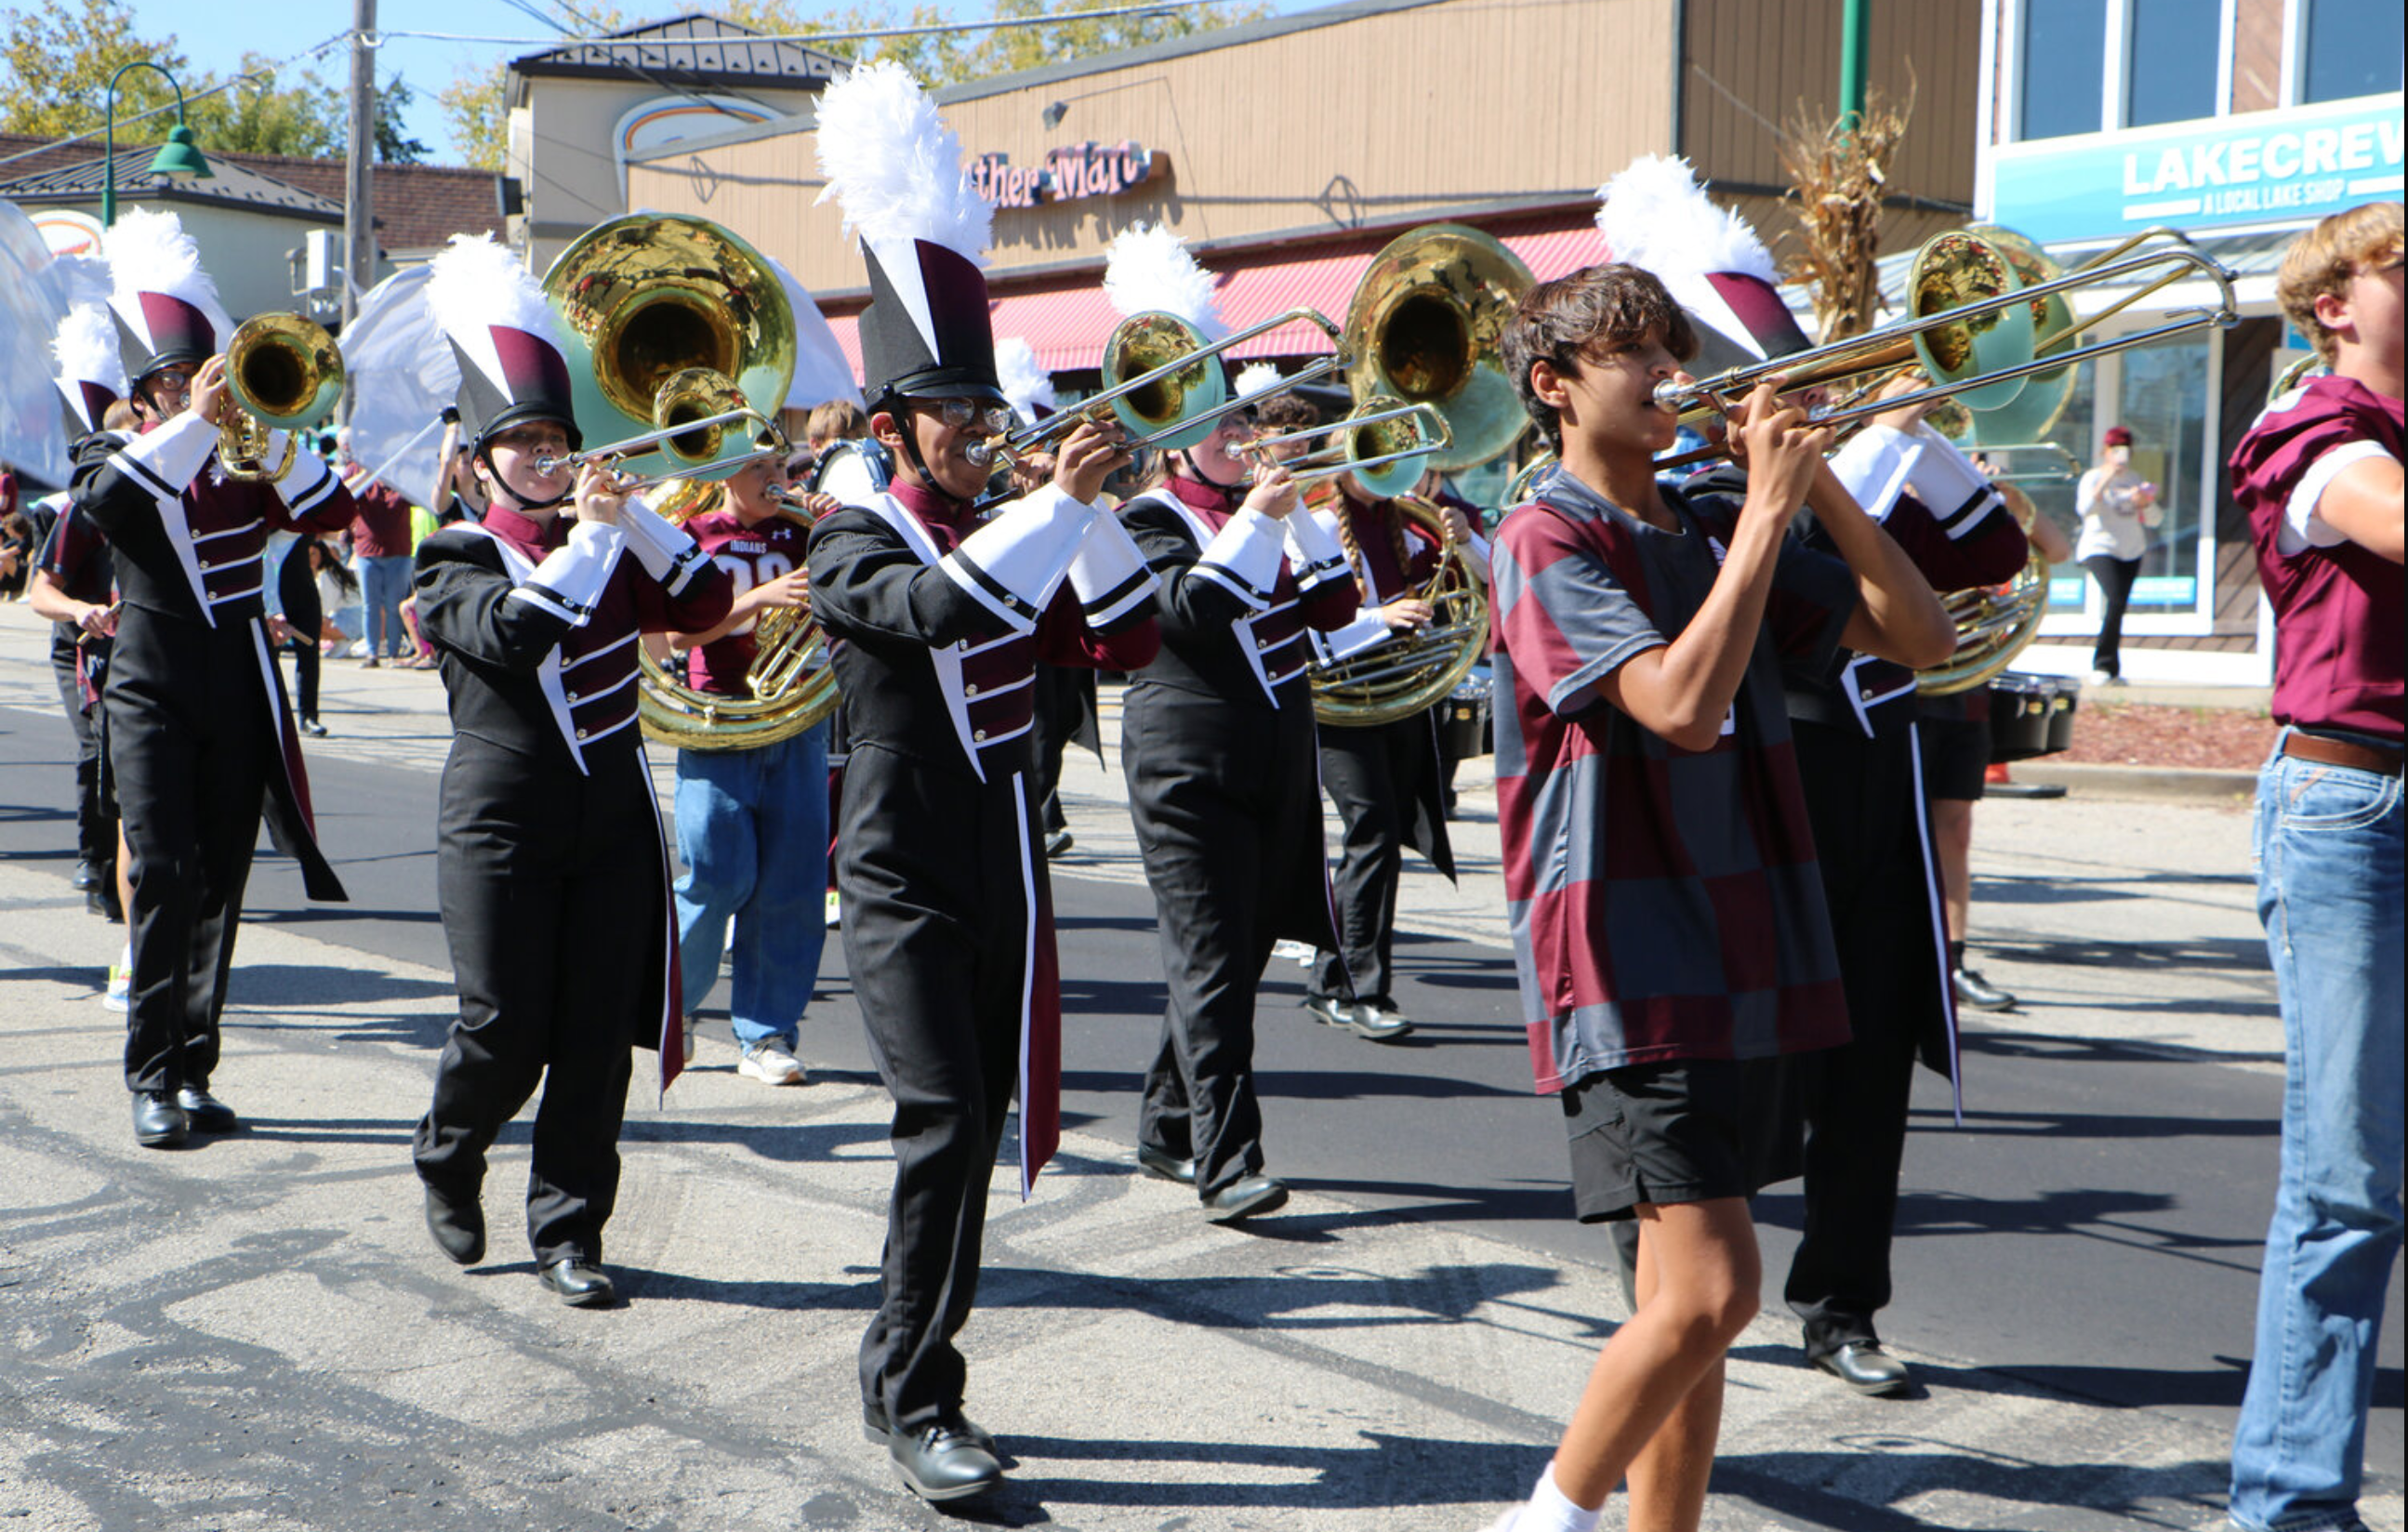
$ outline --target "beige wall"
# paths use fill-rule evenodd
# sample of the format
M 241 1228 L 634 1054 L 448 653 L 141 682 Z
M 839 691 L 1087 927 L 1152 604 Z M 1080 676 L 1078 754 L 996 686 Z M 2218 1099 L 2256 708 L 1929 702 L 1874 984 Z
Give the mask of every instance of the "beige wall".
M 299 301 L 291 294 L 292 277 L 287 252 L 303 247 L 309 229 L 340 227 L 231 208 L 121 196 L 118 206 L 120 216 L 137 207 L 174 213 L 198 246 L 205 269 L 209 273 L 226 310 L 237 322 L 260 313 L 294 311 Z M 380 280 L 394 269 L 391 262 L 380 256 L 375 275 Z M 97 216 L 97 207 L 88 203 L 71 205 Z
M 943 112 L 971 156 L 1003 150 L 1016 167 L 1040 165 L 1053 147 L 1131 139 L 1169 158 L 1169 174 L 1120 195 L 996 212 L 993 271 L 1099 258 L 1112 234 L 1137 221 L 1164 222 L 1201 245 L 1292 231 L 1337 232 L 1435 209 L 1534 194 L 1576 201 L 1637 152 L 1670 149 L 1670 62 L 1674 0 L 1599 0 L 1532 5 L 1457 0 L 946 104 Z M 630 203 L 711 217 L 787 263 L 814 293 L 855 289 L 867 281 L 859 258 L 841 238 L 835 206 L 811 206 L 820 190 L 810 133 L 792 133 L 630 165 Z M 1058 126 L 1046 128 L 1040 114 L 1054 100 L 1069 108 Z
M 538 77 L 527 81 L 527 104 L 511 111 L 508 170 L 522 182 L 533 249 L 532 268 L 540 274 L 579 232 L 643 202 L 622 200 L 613 149 L 619 118 L 633 107 L 672 93 L 647 82 Z M 790 113 L 808 108 L 813 92 L 750 89 L 744 92 L 778 112 Z

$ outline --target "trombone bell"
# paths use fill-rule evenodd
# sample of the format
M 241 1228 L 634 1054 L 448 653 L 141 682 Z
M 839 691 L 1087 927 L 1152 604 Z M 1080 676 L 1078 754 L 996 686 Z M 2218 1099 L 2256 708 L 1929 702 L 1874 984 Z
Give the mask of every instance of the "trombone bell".
M 2016 303 L 1948 324 L 1931 325 L 1915 333 L 1915 347 L 1925 369 L 1936 386 L 1949 389 L 1962 405 L 1975 412 L 2004 408 L 2026 387 L 2021 377 L 1983 383 L 1975 380 L 2022 365 L 2032 359 L 2032 306 Z M 1935 236 L 1918 251 L 1909 280 L 1910 310 L 1916 321 L 2008 293 L 2022 286 L 2004 255 L 1982 237 L 1959 231 Z
M 1157 310 L 1132 315 L 1116 326 L 1107 343 L 1100 371 L 1105 391 L 1135 381 L 1138 386 L 1111 401 L 1111 408 L 1132 437 L 1148 437 L 1164 450 L 1181 450 L 1202 441 L 1212 430 L 1212 419 L 1201 419 L 1226 401 L 1226 384 L 1218 352 L 1195 327 L 1177 316 Z

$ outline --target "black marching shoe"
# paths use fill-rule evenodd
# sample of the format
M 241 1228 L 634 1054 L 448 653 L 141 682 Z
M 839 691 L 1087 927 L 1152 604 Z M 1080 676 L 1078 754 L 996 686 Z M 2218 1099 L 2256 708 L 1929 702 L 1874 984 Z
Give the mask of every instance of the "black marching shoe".
M 967 1423 L 938 1423 L 910 1437 L 891 1436 L 887 1449 L 898 1477 L 907 1487 L 924 1500 L 940 1504 L 996 1489 L 1003 1481 L 1003 1470 L 995 1454 L 961 1427 Z
M 1848 1341 L 1831 1353 L 1811 1358 L 1814 1367 L 1834 1376 L 1858 1393 L 1875 1396 L 1893 1395 L 1909 1388 L 1914 1379 L 1906 1364 L 1884 1352 L 1878 1339 Z
M 2016 996 L 1988 982 L 1980 971 L 1960 966 L 1951 975 L 1955 995 L 1959 1004 L 1984 1010 L 2004 1010 L 2014 1009 Z
M 1177 1158 L 1164 1151 L 1140 1143 L 1136 1152 L 1137 1161 L 1142 1170 L 1151 1176 L 1192 1186 L 1196 1177 L 1196 1166 L 1193 1158 Z
M 610 1277 L 581 1255 L 572 1255 L 542 1267 L 539 1273 L 539 1281 L 566 1305 L 578 1308 L 609 1308 L 616 1302 L 615 1289 Z
M 1209 1222 L 1226 1223 L 1274 1210 L 1284 1204 L 1288 1196 L 1288 1189 L 1283 1181 L 1268 1174 L 1256 1173 L 1242 1177 L 1203 1198 L 1205 1216 Z
M 71 879 L 71 885 L 79 891 L 88 890 L 97 887 L 105 881 L 100 866 L 89 860 L 79 860 Z
M 463 1267 L 476 1265 L 484 1255 L 486 1233 L 480 1200 L 474 1196 L 460 1201 L 430 1185 L 424 1186 L 424 1215 L 427 1228 L 438 1249 L 452 1262 Z
M 182 1146 L 188 1138 L 192 1124 L 186 1113 L 177 1103 L 174 1095 L 165 1092 L 140 1092 L 134 1095 L 132 1104 L 132 1120 L 137 1145 L 148 1148 L 171 1148 Z
M 236 1114 L 232 1108 L 211 1095 L 205 1085 L 186 1085 L 176 1093 L 176 1103 L 187 1116 L 192 1132 L 221 1134 L 234 1131 L 238 1124 Z
M 964 1437 L 1000 1462 L 1001 1458 L 994 1435 L 955 1410 L 940 1421 L 946 1427 Z M 882 1407 L 865 1402 L 863 1409 L 863 1431 L 865 1439 L 879 1446 L 892 1447 L 894 1435 L 891 1423 Z

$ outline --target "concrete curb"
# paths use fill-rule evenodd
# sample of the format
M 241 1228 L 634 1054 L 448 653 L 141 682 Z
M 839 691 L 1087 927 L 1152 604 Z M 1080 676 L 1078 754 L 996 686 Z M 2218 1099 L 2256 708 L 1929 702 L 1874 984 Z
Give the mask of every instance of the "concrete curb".
M 2016 763 L 2012 769 L 2016 781 L 2036 785 L 2058 785 L 2097 797 L 2189 803 L 2245 804 L 2254 796 L 2258 778 L 2255 771 L 2068 763 L 2035 760 Z

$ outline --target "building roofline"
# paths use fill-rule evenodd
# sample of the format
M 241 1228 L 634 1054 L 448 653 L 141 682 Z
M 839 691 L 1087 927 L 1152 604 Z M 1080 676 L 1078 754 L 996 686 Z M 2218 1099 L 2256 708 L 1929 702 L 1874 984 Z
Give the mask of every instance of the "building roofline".
M 930 93 L 939 107 L 1090 76 L 1260 41 L 1295 33 L 1449 3 L 1445 0 L 1343 0 L 1338 4 L 1243 22 L 1139 47 L 943 87 Z M 816 115 L 809 110 L 710 135 L 699 135 L 627 156 L 631 164 L 684 152 L 706 150 L 813 129 Z

